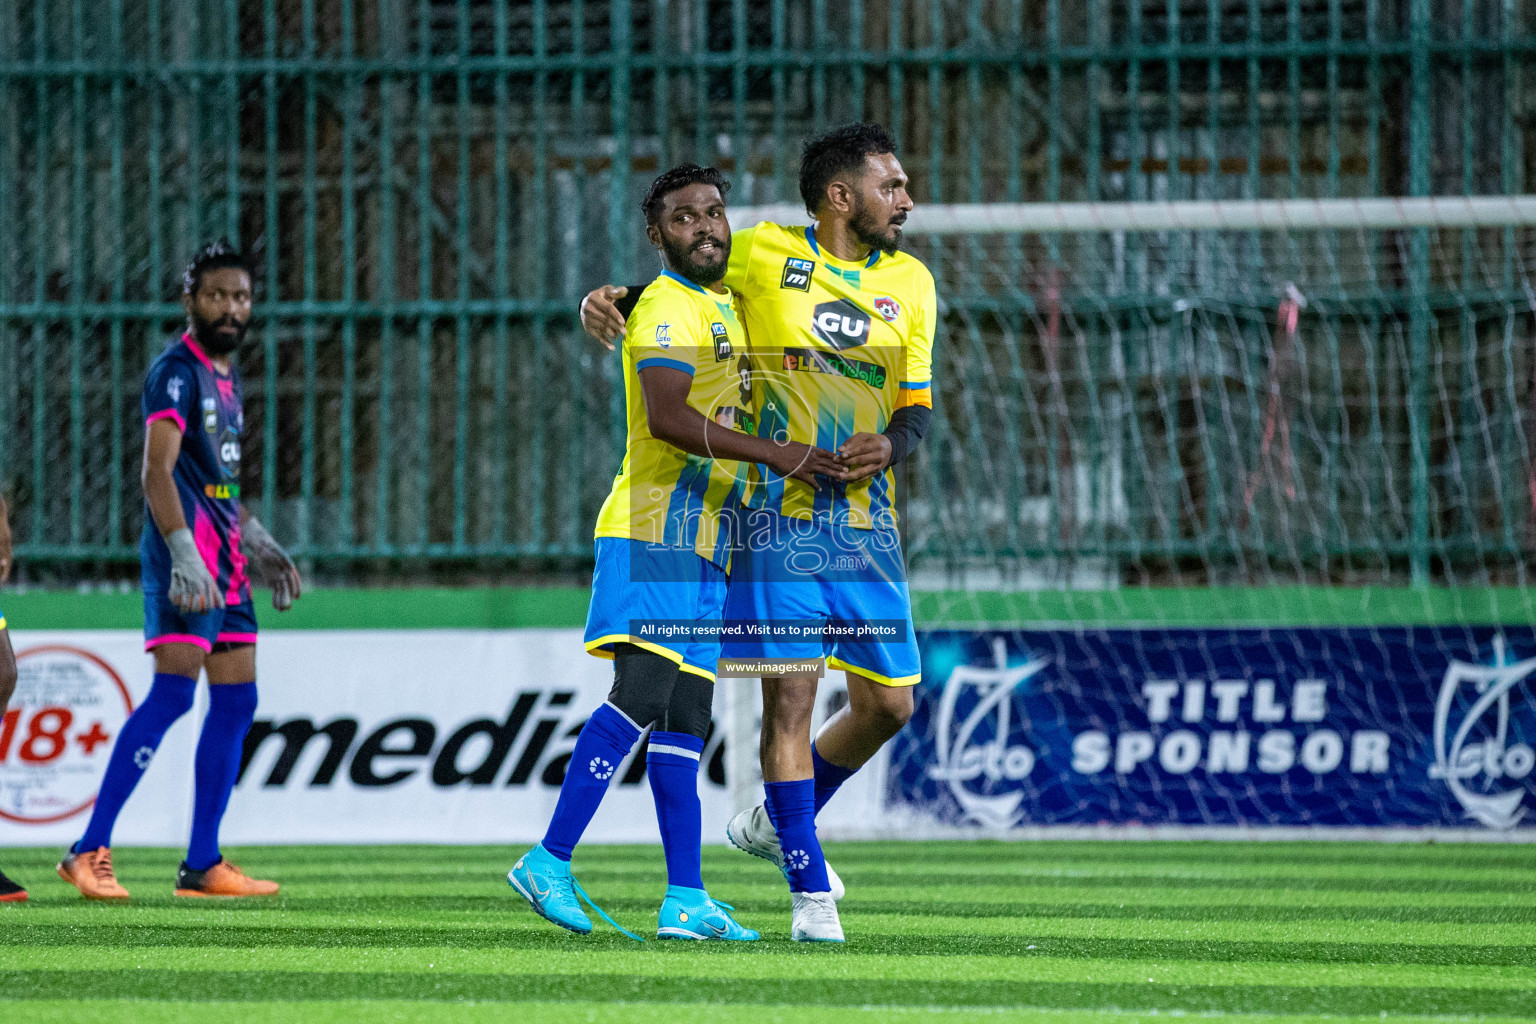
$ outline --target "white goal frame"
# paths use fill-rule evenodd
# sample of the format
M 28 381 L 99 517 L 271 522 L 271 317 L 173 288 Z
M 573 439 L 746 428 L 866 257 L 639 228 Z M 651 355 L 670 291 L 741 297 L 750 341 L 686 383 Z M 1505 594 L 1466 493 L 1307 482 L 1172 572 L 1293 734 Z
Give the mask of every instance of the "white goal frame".
M 904 230 L 914 236 L 1029 233 L 1148 232 L 1196 230 L 1282 230 L 1519 227 L 1536 226 L 1536 195 L 1435 197 L 1396 197 L 1345 199 L 1286 199 L 1280 200 L 1075 203 L 974 203 L 917 205 Z M 799 204 L 776 204 L 736 208 L 728 212 L 737 229 L 765 221 L 793 225 L 810 224 L 812 219 Z

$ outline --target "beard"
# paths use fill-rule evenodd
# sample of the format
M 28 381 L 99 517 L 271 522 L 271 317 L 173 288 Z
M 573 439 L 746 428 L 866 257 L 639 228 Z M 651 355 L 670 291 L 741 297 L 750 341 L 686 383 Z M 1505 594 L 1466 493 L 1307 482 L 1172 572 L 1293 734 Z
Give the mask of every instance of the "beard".
M 194 312 L 191 316 L 193 334 L 204 351 L 211 355 L 225 356 L 235 351 L 242 342 L 249 324 L 228 316 L 215 320 L 205 320 Z M 234 327 L 233 334 L 227 334 L 221 330 L 226 327 Z
M 898 214 L 895 222 L 880 223 L 874 214 L 869 210 L 862 197 L 856 194 L 854 198 L 854 216 L 850 224 L 850 228 L 858 241 L 871 249 L 877 249 L 888 255 L 894 255 L 900 250 L 903 234 L 901 226 L 906 220 L 906 214 Z
M 731 245 L 729 236 L 704 240 L 715 242 L 718 247 L 713 254 L 699 258 L 695 251 L 702 242 L 696 242 L 676 247 L 663 235 L 662 244 L 668 264 L 680 275 L 701 286 L 709 286 L 722 280 L 726 273 Z

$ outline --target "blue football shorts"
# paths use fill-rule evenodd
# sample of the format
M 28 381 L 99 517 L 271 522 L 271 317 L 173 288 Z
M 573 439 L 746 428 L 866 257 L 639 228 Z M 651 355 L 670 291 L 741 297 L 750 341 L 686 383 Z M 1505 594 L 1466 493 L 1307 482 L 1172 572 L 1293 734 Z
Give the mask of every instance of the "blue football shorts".
M 199 647 L 207 654 L 237 646 L 256 643 L 258 630 L 253 601 L 249 594 L 240 603 L 200 614 L 186 614 L 174 605 L 164 593 L 144 591 L 145 651 L 170 643 L 184 643 Z
M 726 572 L 690 549 L 662 547 L 625 538 L 600 537 L 595 540 L 595 567 L 584 641 L 589 654 L 612 659 L 614 645 L 626 643 L 657 653 L 680 665 L 680 669 L 714 680 L 720 649 L 718 627 L 726 596 Z M 694 629 L 681 629 L 678 635 L 667 635 L 666 627 L 685 627 L 691 622 L 699 625 Z
M 853 672 L 889 686 L 910 686 L 920 681 L 921 669 L 899 536 L 895 528 L 863 529 L 822 519 L 792 519 L 764 509 L 748 513 L 741 546 L 734 552 L 724 614 L 727 634 L 720 656 L 731 659 L 826 659 L 827 666 Z M 742 626 L 750 622 L 760 627 L 758 637 L 743 636 Z M 800 637 L 788 636 L 785 629 L 799 625 Z

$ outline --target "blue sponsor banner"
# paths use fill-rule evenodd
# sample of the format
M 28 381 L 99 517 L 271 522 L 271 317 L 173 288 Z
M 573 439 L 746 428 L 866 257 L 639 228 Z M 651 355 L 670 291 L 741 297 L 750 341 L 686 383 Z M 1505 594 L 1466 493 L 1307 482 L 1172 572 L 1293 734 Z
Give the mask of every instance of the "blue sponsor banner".
M 922 632 L 923 671 L 913 720 L 891 744 L 886 806 L 948 825 L 999 829 L 1048 825 L 1427 827 L 1504 831 L 1536 828 L 1536 632 L 1528 627 L 1376 627 L 1340 629 L 1149 629 Z

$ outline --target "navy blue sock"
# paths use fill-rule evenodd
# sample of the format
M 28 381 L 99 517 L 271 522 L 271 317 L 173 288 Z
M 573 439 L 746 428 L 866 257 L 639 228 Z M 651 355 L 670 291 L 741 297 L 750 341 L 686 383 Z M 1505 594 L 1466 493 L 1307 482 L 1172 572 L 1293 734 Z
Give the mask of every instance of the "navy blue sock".
M 187 856 L 188 867 L 197 871 L 207 870 L 221 859 L 218 840 L 219 826 L 238 775 L 244 740 L 252 722 L 257 704 L 256 683 L 210 685 L 210 704 L 195 754 L 195 785 L 191 840 Z
M 698 791 L 698 776 L 704 740 L 689 733 L 653 731 L 650 736 L 647 755 L 647 770 L 654 799 L 667 868 L 668 886 L 702 890 L 701 863 L 701 803 Z
M 837 791 L 839 787 L 857 772 L 858 768 L 847 768 L 833 764 L 822 757 L 813 742 L 812 747 L 812 755 L 814 775 L 814 813 L 819 814 L 821 810 Z
M 600 805 L 612 777 L 639 737 L 640 728 L 610 703 L 605 702 L 596 709 L 583 727 L 572 753 L 553 816 L 542 843 L 546 851 L 562 860 L 569 861 L 575 846 Z
M 192 707 L 196 686 L 195 679 L 168 673 L 156 673 L 149 693 L 142 704 L 129 716 L 118 736 L 84 836 L 73 847 L 74 852 L 83 852 L 111 845 L 111 836 L 117 817 L 153 758 L 166 732 L 174 722 Z
M 765 783 L 765 805 L 770 819 L 774 825 L 784 853 L 786 870 L 791 891 L 826 892 L 830 889 L 824 858 L 815 829 L 814 783 L 812 779 Z

